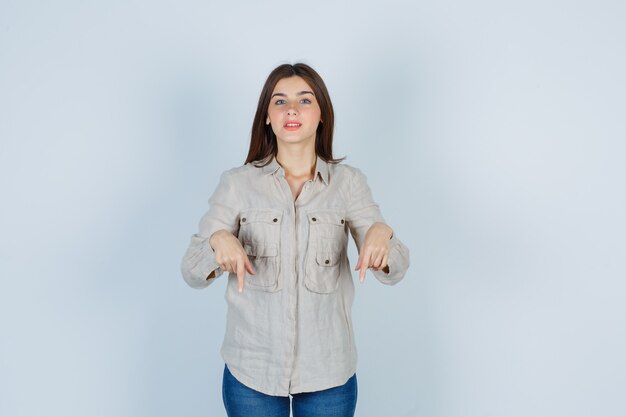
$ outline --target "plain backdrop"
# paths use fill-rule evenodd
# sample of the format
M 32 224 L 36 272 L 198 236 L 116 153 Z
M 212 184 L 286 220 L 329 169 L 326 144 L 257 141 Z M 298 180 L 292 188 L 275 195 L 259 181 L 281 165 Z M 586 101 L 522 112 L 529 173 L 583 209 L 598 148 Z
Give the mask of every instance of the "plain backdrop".
M 357 416 L 482 417 L 620 417 L 626 415 L 626 246 L 625 139 L 626 9 L 622 1 L 277 2 L 127 1 L 0 1 L 0 415 L 4 417 L 102 416 L 135 417 L 224 416 L 221 393 L 223 363 L 219 353 L 226 322 L 225 278 L 201 292 L 185 285 L 179 263 L 222 171 L 244 163 L 259 92 L 270 70 L 283 63 L 306 62 L 323 75 L 336 111 L 335 155 L 364 171 L 385 218 L 411 250 L 411 266 L 402 283 L 385 287 L 369 273 L 364 284 L 358 282 L 353 314 L 359 355 Z M 356 265 L 356 249 L 350 241 L 350 260 Z

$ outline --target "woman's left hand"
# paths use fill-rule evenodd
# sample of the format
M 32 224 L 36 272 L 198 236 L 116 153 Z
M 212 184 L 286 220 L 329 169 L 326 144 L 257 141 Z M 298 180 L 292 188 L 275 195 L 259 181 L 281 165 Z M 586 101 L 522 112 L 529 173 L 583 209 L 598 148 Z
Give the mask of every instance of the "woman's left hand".
M 386 223 L 376 222 L 369 228 L 361 245 L 359 257 L 354 270 L 360 270 L 359 275 L 359 280 L 363 283 L 368 267 L 375 271 L 382 269 L 385 273 L 389 273 L 389 269 L 387 264 L 389 249 L 389 241 L 392 235 L 393 231 Z

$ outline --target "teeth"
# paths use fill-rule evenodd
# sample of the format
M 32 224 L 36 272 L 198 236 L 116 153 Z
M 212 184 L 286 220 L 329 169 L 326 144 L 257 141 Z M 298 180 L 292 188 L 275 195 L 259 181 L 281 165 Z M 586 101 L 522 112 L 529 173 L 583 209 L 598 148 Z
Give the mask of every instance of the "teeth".
M 296 126 L 300 126 L 300 124 L 288 124 L 286 125 L 292 127 Z

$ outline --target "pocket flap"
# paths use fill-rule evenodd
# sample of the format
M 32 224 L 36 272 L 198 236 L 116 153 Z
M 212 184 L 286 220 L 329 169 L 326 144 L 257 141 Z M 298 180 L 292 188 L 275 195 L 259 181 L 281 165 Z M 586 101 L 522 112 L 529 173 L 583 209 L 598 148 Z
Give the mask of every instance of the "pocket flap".
M 274 244 L 257 244 L 245 243 L 244 248 L 246 252 L 249 256 L 260 257 L 264 257 L 277 256 L 278 252 L 278 247 Z
M 341 254 L 340 252 L 326 251 L 320 251 L 322 250 L 316 252 L 316 261 L 318 265 L 323 266 L 334 266 L 338 264 Z
M 261 222 L 273 224 L 280 224 L 282 219 L 282 211 L 275 209 L 249 209 L 241 212 L 239 217 L 239 221 L 240 225 L 245 225 L 251 223 L 257 222 Z
M 345 222 L 344 216 L 342 211 L 336 210 L 326 210 L 324 211 L 316 211 L 308 212 L 307 215 L 310 224 L 322 224 L 320 223 L 328 224 L 332 224 L 340 226 L 343 226 Z

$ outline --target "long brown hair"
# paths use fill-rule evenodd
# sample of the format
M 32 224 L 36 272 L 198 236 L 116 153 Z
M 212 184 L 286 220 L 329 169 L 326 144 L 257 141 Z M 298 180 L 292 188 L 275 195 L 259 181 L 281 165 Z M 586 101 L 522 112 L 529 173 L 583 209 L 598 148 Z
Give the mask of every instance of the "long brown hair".
M 276 137 L 270 124 L 266 126 L 265 122 L 272 93 L 276 85 L 281 79 L 293 76 L 299 76 L 311 87 L 320 107 L 322 122 L 318 126 L 316 132 L 315 152 L 320 158 L 329 163 L 338 163 L 346 158 L 333 159 L 332 150 L 334 123 L 334 113 L 331 100 L 325 84 L 319 74 L 311 67 L 303 63 L 283 64 L 275 68 L 269 75 L 261 92 L 252 127 L 249 151 L 244 165 L 249 162 L 267 160 L 257 167 L 265 166 L 271 162 L 272 156 L 276 156 L 278 149 Z

